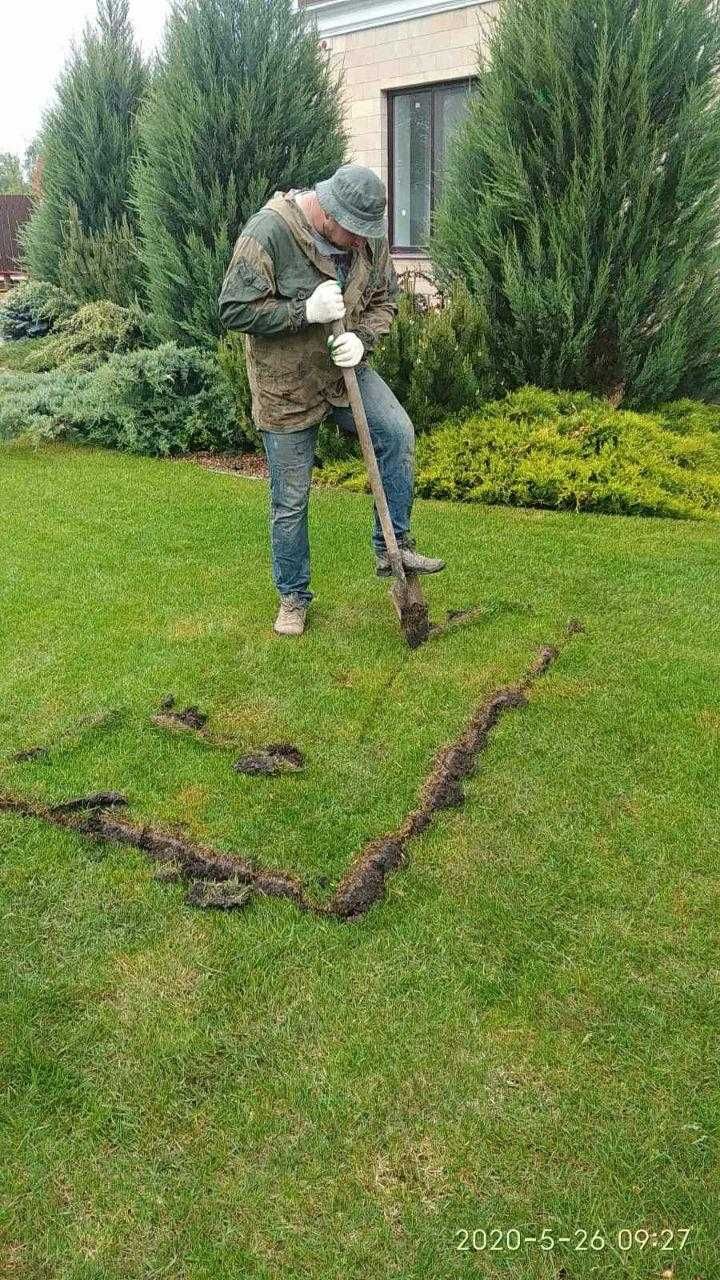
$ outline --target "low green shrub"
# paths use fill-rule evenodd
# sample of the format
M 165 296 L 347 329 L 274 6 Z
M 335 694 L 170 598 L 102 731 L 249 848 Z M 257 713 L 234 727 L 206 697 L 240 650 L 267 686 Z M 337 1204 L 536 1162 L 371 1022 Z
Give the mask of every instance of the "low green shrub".
M 422 433 L 455 413 L 477 410 L 496 390 L 488 360 L 487 327 L 484 313 L 459 284 L 446 297 L 441 307 L 428 306 L 420 294 L 403 291 L 400 296 L 397 316 L 389 333 L 378 345 L 371 359 L 372 365 L 388 384 L 412 418 L 416 431 Z
M 585 393 L 541 391 L 535 388 L 523 388 L 502 400 L 487 404 L 479 414 L 452 420 L 418 440 L 416 493 L 420 496 L 475 502 L 618 514 L 695 517 L 720 514 L 720 435 L 712 406 L 700 406 L 695 413 L 692 402 L 680 402 L 654 414 L 619 411 Z M 353 460 L 327 464 L 317 475 L 318 482 L 359 490 L 367 488 L 362 462 Z
M 77 307 L 77 303 L 63 290 L 47 282 L 28 281 L 18 285 L 4 296 L 0 304 L 0 337 L 9 341 L 42 335 L 50 331 L 56 323 L 69 317 Z
M 430 306 L 426 296 L 414 290 L 402 289 L 398 301 L 398 312 L 390 331 L 377 346 L 368 361 L 389 386 L 412 419 L 416 433 L 421 435 L 452 415 L 477 410 L 496 390 L 487 359 L 487 333 L 484 314 L 462 286 L 458 285 L 444 298 L 442 306 Z M 329 421 L 322 425 L 318 436 L 317 455 L 322 464 L 347 463 L 360 456 L 356 440 Z
M 62 369 L 40 374 L 0 373 L 0 439 L 44 440 L 61 436 L 136 453 L 167 455 L 193 450 L 228 450 L 238 447 L 237 409 L 233 387 L 211 353 L 167 343 L 155 348 L 114 355 L 91 372 Z
M 41 374 L 0 372 L 0 441 L 23 440 L 36 444 L 60 436 L 69 426 L 67 408 L 71 398 L 79 392 L 83 382 L 90 376 L 57 371 Z
M 212 354 L 193 348 L 181 348 L 169 342 L 152 349 L 113 356 L 82 383 L 70 397 L 65 410 L 78 436 L 83 440 L 135 453 L 170 455 L 190 450 L 229 449 L 238 444 L 236 402 L 232 386 Z
M 59 369 L 83 371 L 95 368 L 114 354 L 139 349 L 157 344 L 159 337 L 149 317 L 135 304 L 128 308 L 121 307 L 108 300 L 86 304 L 56 324 L 52 333 L 42 340 L 23 340 L 19 362 L 13 358 L 13 348 L 8 345 L 6 350 L 0 349 L 0 367 L 19 367 L 29 372 L 44 372 Z

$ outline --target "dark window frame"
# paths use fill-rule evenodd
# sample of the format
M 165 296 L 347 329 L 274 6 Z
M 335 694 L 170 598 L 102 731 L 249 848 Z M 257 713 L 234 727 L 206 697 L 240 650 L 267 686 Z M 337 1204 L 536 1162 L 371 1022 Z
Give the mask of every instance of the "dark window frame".
M 411 85 L 405 85 L 385 90 L 388 152 L 388 228 L 390 239 L 390 252 L 397 257 L 428 257 L 426 249 L 420 246 L 398 246 L 394 244 L 394 169 L 395 101 L 397 97 L 423 91 L 433 91 L 450 87 L 466 86 L 471 93 L 477 82 L 477 76 L 470 75 Z M 430 158 L 431 164 L 430 217 L 431 221 L 435 206 L 435 174 L 433 166 L 435 151 L 435 110 L 434 97 L 431 95 L 430 116 Z

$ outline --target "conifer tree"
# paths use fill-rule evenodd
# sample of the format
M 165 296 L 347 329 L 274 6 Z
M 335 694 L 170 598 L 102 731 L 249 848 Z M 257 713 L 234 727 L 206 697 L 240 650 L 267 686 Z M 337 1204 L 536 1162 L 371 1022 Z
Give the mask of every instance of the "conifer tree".
M 8 153 L 0 153 L 0 194 L 27 194 L 27 185 L 23 173 L 20 158 L 17 154 L 6 152 Z
M 97 0 L 96 24 L 87 24 L 80 45 L 74 48 L 56 86 L 56 104 L 46 116 L 42 138 L 42 195 L 23 235 L 26 264 L 32 276 L 70 287 L 83 301 L 105 296 L 123 305 L 130 302 L 142 276 L 137 249 L 134 211 L 130 205 L 130 172 L 138 146 L 137 114 L 148 76 L 129 21 L 128 0 Z M 68 279 L 64 258 L 70 242 L 74 256 L 83 251 L 82 238 L 87 237 L 97 269 L 93 277 L 86 272 L 80 281 Z M 123 282 L 118 293 L 105 292 L 106 278 Z M 102 268 L 101 259 L 106 252 L 112 263 L 106 273 Z M 118 243 L 122 244 L 124 259 L 121 267 L 117 263 Z
M 237 235 L 247 219 L 277 190 L 310 185 L 333 172 L 343 160 L 346 142 L 338 84 L 307 14 L 290 0 L 176 0 L 170 15 L 153 87 L 141 116 L 143 151 L 135 186 L 151 306 L 166 335 L 184 342 L 210 344 L 219 333 L 218 295 Z
M 720 391 L 720 257 L 718 227 L 720 184 L 720 24 L 716 0 L 503 0 L 467 117 L 456 135 L 435 220 L 431 252 L 441 279 L 463 278 L 473 294 L 487 306 L 492 360 L 506 386 L 532 382 L 545 387 L 591 388 L 633 405 L 652 404 L 679 394 L 710 396 Z

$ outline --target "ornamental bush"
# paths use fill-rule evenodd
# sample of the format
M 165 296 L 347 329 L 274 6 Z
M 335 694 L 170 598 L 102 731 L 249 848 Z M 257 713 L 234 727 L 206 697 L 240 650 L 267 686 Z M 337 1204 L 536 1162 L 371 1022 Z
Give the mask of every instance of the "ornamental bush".
M 113 354 L 151 346 L 159 340 L 150 318 L 136 305 L 126 308 L 107 301 L 86 304 L 65 319 L 58 322 L 52 334 L 42 341 L 32 340 L 23 344 L 21 368 L 29 372 L 42 372 L 59 369 L 67 372 L 94 369 Z M 0 351 L 0 368 L 5 364 Z
M 147 71 L 130 25 L 128 0 L 97 0 L 96 23 L 86 25 L 80 44 L 74 47 L 55 88 L 55 104 L 45 118 L 42 140 L 42 196 L 21 235 L 25 259 L 33 276 L 59 283 L 72 278 L 76 294 L 83 302 L 109 296 L 122 305 L 133 301 L 141 280 L 134 211 L 130 201 L 130 175 L 138 150 L 137 114 L 147 81 Z
M 167 336 L 187 344 L 213 347 L 221 333 L 217 299 L 236 239 L 246 220 L 278 189 L 307 186 L 331 174 L 344 160 L 346 137 L 339 80 L 320 44 L 310 13 L 292 0 L 177 0 L 171 8 L 151 90 L 141 113 L 142 154 L 134 177 L 150 303 Z
M 480 413 L 450 422 L 418 440 L 417 491 L 420 496 L 473 502 L 616 514 L 689 517 L 720 516 L 720 435 L 717 412 L 702 405 L 695 414 L 689 401 L 667 406 L 650 415 L 618 410 L 584 392 L 553 393 L 528 386 L 484 407 Z M 326 465 L 318 474 L 319 481 L 362 491 L 368 487 L 362 464 L 354 460 Z
M 391 329 L 374 350 L 370 362 L 409 413 L 417 435 L 429 430 L 449 416 L 477 409 L 498 390 L 490 370 L 486 314 L 461 284 L 456 284 L 438 304 L 430 305 L 425 295 L 403 287 L 398 300 L 398 312 Z M 327 421 L 319 432 L 317 452 L 322 461 L 340 461 L 358 456 L 359 450 L 354 438 Z
M 261 441 L 252 419 L 252 400 L 247 371 L 243 335 L 238 332 L 230 332 L 218 342 L 218 360 L 221 368 L 231 384 L 235 398 L 236 404 L 238 443 L 242 446 L 258 452 L 261 448 Z
M 194 450 L 229 449 L 238 445 L 237 406 L 233 388 L 214 355 L 198 349 L 182 348 L 169 342 L 152 349 L 113 356 L 71 394 L 65 408 L 74 429 L 80 439 L 133 453 L 168 455 Z
M 417 432 L 423 432 L 456 412 L 468 412 L 478 407 L 496 390 L 489 367 L 487 323 L 485 310 L 474 301 L 462 284 L 456 283 L 440 306 L 430 306 L 415 292 L 401 291 L 397 316 L 390 331 L 374 351 L 371 362 L 410 414 Z
M 720 392 L 720 96 L 717 89 L 720 60 L 720 18 L 717 0 L 501 0 L 490 42 L 481 60 L 477 89 L 453 140 L 429 249 L 442 281 L 461 279 L 488 311 L 491 364 L 504 388 L 531 382 L 543 387 L 585 387 L 634 407 L 655 405 L 681 395 L 712 399 Z
M 67 406 L 89 376 L 58 371 L 48 373 L 13 373 L 0 371 L 0 442 L 19 441 L 37 444 L 60 437 L 69 428 Z
M 153 349 L 141 349 L 125 354 L 115 354 L 92 371 L 68 371 L 67 367 L 44 373 L 0 373 L 0 440 L 40 441 L 59 438 L 102 445 L 135 453 L 170 455 L 192 450 L 231 450 L 241 444 L 234 388 L 212 353 L 167 343 Z
M 71 315 L 77 306 L 77 302 L 62 289 L 47 281 L 29 281 L 20 284 L 7 293 L 0 303 L 0 338 L 7 340 L 19 340 L 35 334 L 43 335 L 49 332 L 55 324 Z

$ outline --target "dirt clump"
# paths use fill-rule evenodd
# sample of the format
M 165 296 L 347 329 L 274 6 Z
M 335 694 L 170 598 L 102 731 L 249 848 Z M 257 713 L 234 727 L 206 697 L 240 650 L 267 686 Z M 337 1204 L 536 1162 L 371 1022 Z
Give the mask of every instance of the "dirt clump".
M 220 881 L 237 877 L 249 882 L 254 874 L 249 861 L 216 850 L 154 826 L 137 824 L 120 815 L 101 811 L 93 811 L 76 827 L 84 834 L 118 843 L 130 845 L 147 854 L 154 862 L 175 864 L 186 878 L 200 878 Z
M 411 650 L 419 647 L 426 642 L 429 637 L 431 629 L 429 620 L 428 607 L 418 602 L 412 602 L 403 605 L 400 612 L 400 623 L 408 645 Z
M 242 774 L 264 776 L 276 776 L 281 773 L 297 771 L 303 767 L 305 763 L 304 755 L 297 747 L 290 743 L 281 742 L 267 745 L 261 748 L 256 752 L 247 754 L 239 758 L 232 767 L 234 771 Z
M 402 864 L 405 858 L 404 842 L 391 834 L 372 842 L 364 848 L 360 856 L 346 873 L 326 909 L 326 913 L 348 921 L 362 916 L 384 895 L 384 883 L 387 876 Z
M 162 703 L 158 711 L 151 716 L 151 723 L 156 727 L 174 734 L 186 734 L 207 746 L 217 749 L 232 749 L 238 746 L 235 738 L 213 732 L 208 726 L 209 715 L 194 704 L 181 709 L 177 707 L 175 698 L 169 695 Z
M 152 718 L 152 723 L 162 728 L 197 731 L 201 731 L 205 729 L 209 718 L 208 714 L 202 711 L 196 706 L 188 706 L 181 710 L 176 708 L 176 699 L 171 694 L 162 701 L 159 711 Z
M 83 834 L 117 843 L 124 843 L 140 850 L 158 863 L 171 865 L 178 878 L 192 882 L 201 881 L 219 884 L 227 882 L 252 886 L 261 895 L 291 899 L 301 910 L 309 910 L 310 904 L 300 883 L 295 877 L 281 870 L 257 867 L 248 859 L 234 854 L 227 854 L 156 827 L 136 824 L 122 817 L 100 811 L 95 811 L 75 827 Z M 192 905 L 202 906 L 199 900 Z
M 109 808 L 124 807 L 128 805 L 128 798 L 120 792 L 109 791 L 92 793 L 85 796 L 72 797 L 65 801 L 49 806 L 48 810 L 49 814 L 58 814 Z
M 421 788 L 418 807 L 410 813 L 396 831 L 370 843 L 361 851 L 340 883 L 327 908 L 328 913 L 347 920 L 359 917 L 384 896 L 385 880 L 388 874 L 407 862 L 406 847 L 408 841 L 425 831 L 437 812 L 462 805 L 464 801 L 463 781 L 474 772 L 477 756 L 486 749 L 490 734 L 504 713 L 527 706 L 531 687 L 548 669 L 560 654 L 559 646 L 542 646 L 520 681 L 500 688 L 491 693 L 472 716 L 466 729 L 456 741 L 440 749 Z M 578 631 L 568 627 L 565 634 L 568 639 Z

